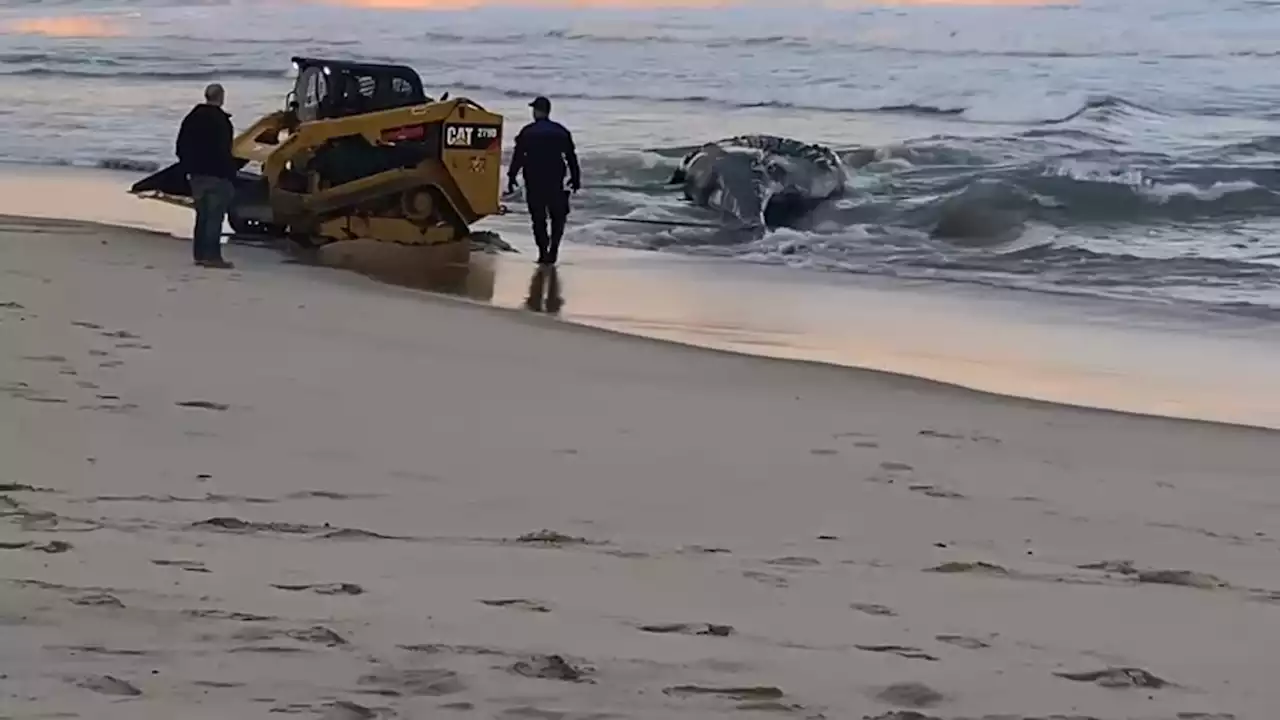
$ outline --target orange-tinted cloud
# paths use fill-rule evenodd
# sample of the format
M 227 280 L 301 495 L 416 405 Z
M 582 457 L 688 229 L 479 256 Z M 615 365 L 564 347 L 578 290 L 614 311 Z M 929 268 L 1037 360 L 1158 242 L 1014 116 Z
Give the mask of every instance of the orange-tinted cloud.
M 828 4 L 834 6 L 898 5 L 921 6 L 1037 6 L 1074 5 L 1078 0 L 831 0 Z
M 561 8 L 607 8 L 630 9 L 673 8 L 702 8 L 729 7 L 743 3 L 732 0 L 306 0 L 310 2 L 328 5 L 368 9 L 443 11 L 465 9 L 487 6 L 507 6 Z
M 11 33 L 40 35 L 52 37 L 79 38 L 91 38 L 116 37 L 124 34 L 122 29 L 107 18 L 88 16 L 66 16 L 62 17 L 30 18 L 9 21 L 3 24 L 4 31 Z

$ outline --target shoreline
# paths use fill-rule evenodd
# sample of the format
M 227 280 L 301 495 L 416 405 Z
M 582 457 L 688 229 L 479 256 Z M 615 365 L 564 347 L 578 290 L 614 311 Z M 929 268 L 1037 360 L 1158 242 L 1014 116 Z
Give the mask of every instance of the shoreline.
M 605 335 L 660 347 L 676 348 L 697 353 L 709 353 L 729 358 L 744 358 L 764 364 L 793 365 L 866 376 L 901 389 L 954 394 L 959 397 L 989 402 L 1001 402 L 1034 409 L 1066 409 L 1082 413 L 1195 426 L 1222 427 L 1280 437 L 1280 426 L 1276 427 L 1193 417 L 1183 417 L 1051 400 L 990 390 L 884 368 L 858 366 L 817 359 L 766 354 L 625 330 L 603 324 L 593 324 L 553 317 L 543 312 L 532 312 L 522 308 L 469 297 L 465 292 L 451 292 L 390 281 L 357 269 L 316 264 L 308 267 L 351 273 L 373 291 L 385 291 L 434 302 L 453 303 L 548 328 L 559 328 L 568 332 Z
M 1063 713 L 1095 718 L 1263 717 L 1280 699 L 1263 658 L 1275 653 L 1277 506 L 1275 433 L 1019 400 L 881 372 L 710 351 L 401 288 L 339 270 L 283 263 L 250 248 L 234 273 L 191 268 L 184 247 L 130 231 L 55 220 L 1 221 L 0 452 L 8 461 L 0 495 L 1 622 L 15 642 L 0 644 L 0 694 L 15 714 L 104 717 L 257 717 L 274 711 L 329 720 L 447 716 L 500 718 L 891 718 L 910 710 L 929 720 L 992 716 L 1031 720 Z
M 1268 360 L 1280 346 L 1280 326 L 1234 317 L 1205 317 L 1194 313 L 1087 298 L 1037 297 L 1035 293 L 968 287 L 955 283 L 896 282 L 876 277 L 843 278 L 781 267 L 748 265 L 724 260 L 570 244 L 558 274 L 565 299 L 558 317 L 567 322 L 700 347 L 763 357 L 807 361 L 916 377 L 996 395 L 1135 414 L 1280 429 L 1280 389 Z M 110 183 L 124 177 L 116 171 L 40 172 L 24 179 L 27 197 L 70 185 L 87 202 L 72 219 L 180 236 L 189 212 L 129 197 Z M 523 254 L 485 258 L 471 279 L 444 288 L 391 280 L 396 284 L 430 292 L 471 296 L 479 302 L 514 309 L 524 309 L 531 283 L 530 239 L 520 217 L 489 219 L 478 227 L 497 230 Z M 23 188 L 1 173 L 2 214 L 20 201 Z M 62 208 L 36 206 L 36 216 L 54 217 Z M 383 265 L 403 260 L 384 248 Z M 245 246 L 231 244 L 232 255 Z

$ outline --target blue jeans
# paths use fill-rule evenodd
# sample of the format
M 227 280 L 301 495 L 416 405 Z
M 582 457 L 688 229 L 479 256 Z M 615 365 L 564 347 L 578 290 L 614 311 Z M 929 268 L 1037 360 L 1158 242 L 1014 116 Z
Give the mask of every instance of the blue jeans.
M 229 179 L 200 175 L 191 175 L 190 182 L 196 215 L 193 233 L 193 253 L 195 261 L 221 261 L 221 237 L 224 220 L 235 193 L 234 185 Z

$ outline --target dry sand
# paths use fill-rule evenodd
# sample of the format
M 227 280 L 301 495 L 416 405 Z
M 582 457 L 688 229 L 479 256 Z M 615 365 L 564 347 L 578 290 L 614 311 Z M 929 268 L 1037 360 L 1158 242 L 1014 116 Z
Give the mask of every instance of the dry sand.
M 187 246 L 134 232 L 52 221 L 4 220 L 0 232 L 0 716 L 117 719 L 461 717 L 516 719 L 683 718 L 1273 718 L 1280 699 L 1274 671 L 1280 656 L 1280 445 L 1271 431 L 1128 416 L 1018 401 L 883 374 L 729 355 L 579 328 L 550 319 L 385 287 L 346 272 L 255 261 L 232 273 L 190 268 Z

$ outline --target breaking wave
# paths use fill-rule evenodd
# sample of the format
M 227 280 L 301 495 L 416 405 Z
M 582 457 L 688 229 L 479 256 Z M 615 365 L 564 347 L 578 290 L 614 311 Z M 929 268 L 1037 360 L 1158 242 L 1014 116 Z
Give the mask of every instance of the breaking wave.
M 561 100 L 625 101 L 695 104 L 747 109 L 754 108 L 804 111 L 903 114 L 923 116 L 948 116 L 973 122 L 1043 124 L 1064 123 L 1094 111 L 1110 109 L 1142 111 L 1157 114 L 1161 111 L 1106 94 L 1077 100 L 1065 99 L 1031 111 L 994 101 L 985 103 L 937 103 L 922 101 L 855 104 L 847 94 L 829 93 L 814 87 L 800 87 L 774 99 L 732 90 L 697 93 L 662 92 L 660 85 L 635 83 L 631 86 L 645 90 L 616 90 L 587 85 L 578 89 L 562 88 L 554 94 Z M 153 63 L 131 63 L 123 59 L 77 58 L 32 53 L 0 55 L 0 77 L 63 78 L 133 81 L 281 80 L 289 76 L 288 68 L 244 67 L 191 63 L 179 68 L 156 68 Z M 527 82 L 513 80 L 508 83 L 497 82 L 493 74 L 443 69 L 432 80 L 436 88 L 508 98 L 525 98 L 531 93 Z
M 1038 134 L 1038 146 L 1021 134 L 1003 138 L 933 138 L 884 147 L 843 147 L 839 151 L 853 178 L 844 198 L 820 206 L 801 226 L 776 230 L 762 238 L 681 226 L 709 220 L 707 211 L 680 203 L 671 193 L 645 191 L 666 176 L 689 147 L 667 147 L 608 158 L 611 182 L 625 176 L 635 183 L 626 193 L 598 199 L 596 213 L 644 220 L 645 226 L 614 219 L 591 222 L 575 234 L 584 241 L 634 248 L 717 256 L 830 271 L 967 281 L 1045 291 L 1206 303 L 1224 312 L 1280 319 L 1280 243 L 1261 243 L 1256 233 L 1222 234 L 1228 228 L 1246 229 L 1270 222 L 1280 228 L 1280 177 L 1269 165 L 1237 163 L 1243 148 L 1280 149 L 1280 138 L 1269 136 L 1197 151 L 1194 158 L 1113 150 L 1108 140 L 1078 128 Z M 654 230 L 652 222 L 673 222 L 671 228 Z M 1115 108 L 1118 102 L 1095 103 L 1094 109 Z

